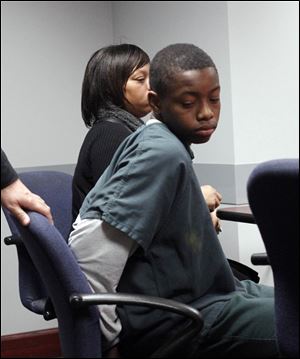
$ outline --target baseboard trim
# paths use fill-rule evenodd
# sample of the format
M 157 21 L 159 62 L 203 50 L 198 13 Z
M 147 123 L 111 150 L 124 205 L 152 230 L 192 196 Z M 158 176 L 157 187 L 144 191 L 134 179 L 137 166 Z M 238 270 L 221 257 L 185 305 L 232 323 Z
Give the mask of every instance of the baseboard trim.
M 21 333 L 1 336 L 1 358 L 47 358 L 60 357 L 62 356 L 61 352 L 59 339 L 58 332 L 57 328 Z

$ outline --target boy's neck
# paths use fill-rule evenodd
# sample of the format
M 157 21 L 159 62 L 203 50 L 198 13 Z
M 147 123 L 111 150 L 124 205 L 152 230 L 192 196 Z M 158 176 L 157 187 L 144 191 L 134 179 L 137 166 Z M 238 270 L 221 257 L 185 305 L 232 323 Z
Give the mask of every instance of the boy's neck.
M 161 119 L 157 118 L 154 113 L 151 113 L 149 120 L 146 123 L 146 125 L 150 125 L 154 123 L 161 123 L 168 127 Z M 194 154 L 192 150 L 191 149 L 191 143 L 184 143 L 184 142 L 180 140 L 183 144 L 189 153 L 192 159 L 194 159 Z M 177 137 L 172 131 L 171 131 L 174 135 L 175 136 Z

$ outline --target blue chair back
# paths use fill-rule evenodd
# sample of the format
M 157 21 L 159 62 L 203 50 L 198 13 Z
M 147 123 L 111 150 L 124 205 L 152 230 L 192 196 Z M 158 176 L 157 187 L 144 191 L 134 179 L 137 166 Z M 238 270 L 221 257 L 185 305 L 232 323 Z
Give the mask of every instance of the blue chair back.
M 275 304 L 276 326 L 279 348 L 283 356 L 299 358 L 299 235 L 299 159 L 282 159 L 265 162 L 257 166 L 250 175 L 247 186 L 249 203 L 264 242 L 271 266 L 273 271 L 275 291 Z
M 50 224 L 47 218 L 35 212 L 28 212 L 30 219 L 30 224 L 26 227 L 22 226 L 7 210 L 3 209 L 12 233 L 17 238 L 16 242 L 17 246 L 19 263 L 19 284 L 21 301 L 28 309 L 36 313 L 44 315 L 45 319 L 57 318 L 62 352 L 64 357 L 101 357 L 101 335 L 99 321 L 99 310 L 94 306 L 75 310 L 70 306 L 69 297 L 74 293 L 92 293 L 87 281 L 67 243 L 67 239 L 71 226 L 72 184 L 72 176 L 64 173 L 53 171 L 35 171 L 20 174 L 20 179 L 31 191 L 41 196 L 51 208 L 54 221 L 54 225 Z
M 72 176 L 63 172 L 53 171 L 31 171 L 18 174 L 20 179 L 32 192 L 41 196 L 51 208 L 55 224 L 66 241 L 71 227 L 72 216 L 71 218 L 72 198 Z M 43 283 L 29 255 L 20 238 L 20 234 L 18 228 L 15 224 L 15 220 L 8 210 L 2 208 L 5 215 L 13 237 L 5 239 L 7 244 L 16 244 L 19 264 L 19 290 L 21 302 L 27 309 L 43 316 L 47 320 L 53 319 L 55 316 L 51 301 L 49 299 Z
M 22 182 L 33 192 L 37 194 L 45 200 L 45 201 L 51 208 L 52 213 L 55 225 L 65 240 L 67 241 L 70 233 L 72 221 L 72 175 L 56 171 L 32 171 L 30 172 L 19 173 L 19 176 Z

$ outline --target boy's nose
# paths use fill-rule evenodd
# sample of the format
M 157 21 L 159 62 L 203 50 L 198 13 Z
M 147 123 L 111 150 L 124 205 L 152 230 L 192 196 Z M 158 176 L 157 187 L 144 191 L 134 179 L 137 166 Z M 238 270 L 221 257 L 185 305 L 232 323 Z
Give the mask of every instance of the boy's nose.
M 210 120 L 214 115 L 213 111 L 211 110 L 210 106 L 204 104 L 199 110 L 198 115 L 198 120 Z

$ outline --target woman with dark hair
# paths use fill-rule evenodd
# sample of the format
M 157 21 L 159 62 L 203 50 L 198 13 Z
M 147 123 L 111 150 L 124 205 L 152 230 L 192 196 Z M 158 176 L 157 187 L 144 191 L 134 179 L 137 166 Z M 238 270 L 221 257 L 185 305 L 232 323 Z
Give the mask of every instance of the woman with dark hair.
M 149 81 L 148 83 L 150 57 L 136 45 L 128 44 L 119 44 L 105 47 L 95 52 L 90 59 L 86 68 L 82 86 L 81 110 L 83 119 L 86 125 L 90 129 L 85 138 L 80 151 L 73 179 L 73 199 L 72 214 L 74 223 L 84 199 L 109 164 L 120 143 L 130 134 L 144 123 L 140 118 L 146 115 L 151 111 L 148 101 Z

